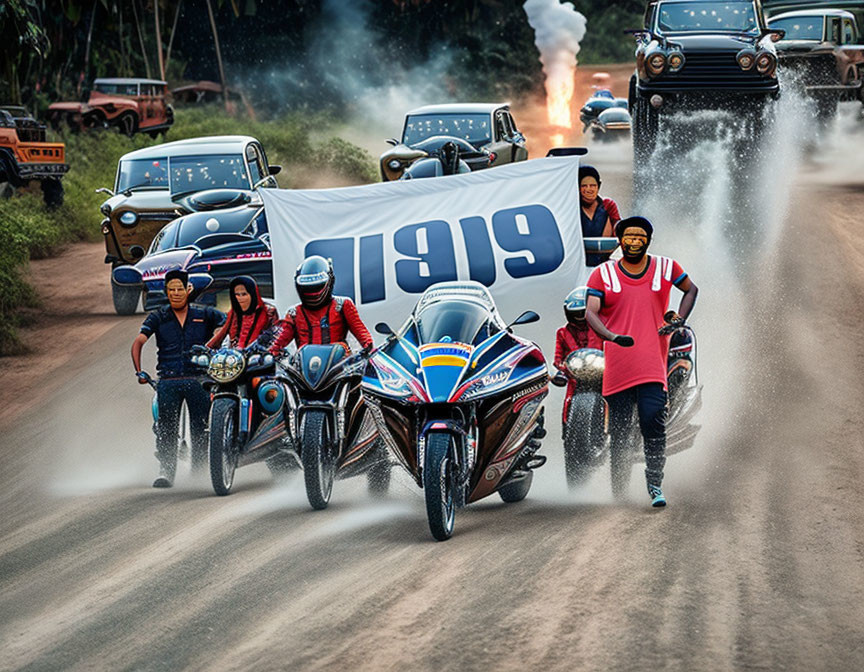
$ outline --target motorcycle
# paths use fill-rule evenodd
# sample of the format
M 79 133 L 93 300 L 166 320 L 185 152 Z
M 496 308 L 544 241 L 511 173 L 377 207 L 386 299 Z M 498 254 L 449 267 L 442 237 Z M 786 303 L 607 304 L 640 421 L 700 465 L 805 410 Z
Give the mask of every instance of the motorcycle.
M 444 282 L 428 287 L 398 333 L 382 322 L 375 329 L 389 338 L 371 358 L 363 378 L 363 393 L 385 445 L 424 491 L 429 527 L 434 538 L 442 542 L 453 535 L 456 508 L 498 492 L 504 502 L 517 502 L 527 497 L 535 470 L 544 464 L 547 458 L 536 455 L 544 435 L 542 402 L 548 392 L 548 377 L 544 357 L 538 345 L 513 335 L 511 327 L 540 320 L 537 314 L 528 310 L 507 326 L 501 319 L 489 291 L 478 282 Z
M 601 111 L 597 117 L 591 120 L 589 126 L 592 131 L 592 136 L 593 140 L 606 142 L 629 138 L 631 133 L 632 120 L 629 111 L 623 108 L 614 107 Z
M 286 394 L 284 382 L 275 373 L 275 358 L 265 350 L 252 347 L 242 350 L 234 348 L 211 349 L 204 346 L 192 346 L 192 362 L 206 372 L 209 379 L 203 384 L 212 396 L 209 424 L 209 465 L 212 486 L 216 494 L 222 496 L 231 494 L 236 468 L 265 460 L 273 475 L 277 477 L 289 469 L 292 461 L 282 410 Z
M 314 509 L 324 509 L 328 505 L 336 476 L 343 478 L 366 473 L 370 492 L 375 495 L 387 494 L 390 476 L 390 463 L 383 446 L 377 441 L 378 433 L 374 422 L 366 411 L 360 385 L 368 351 L 349 356 L 347 346 L 337 343 L 322 345 L 307 344 L 301 347 L 294 354 L 281 359 L 280 364 L 286 376 L 286 397 L 284 414 L 296 455 L 303 468 L 307 499 Z
M 602 463 L 612 448 L 609 433 L 607 404 L 602 395 L 602 384 L 605 362 L 603 350 L 584 348 L 572 352 L 565 360 L 565 374 L 554 377 L 552 381 L 555 385 L 566 386 L 568 377 L 577 383 L 576 391 L 570 399 L 563 428 L 563 438 L 567 483 L 572 488 L 584 484 L 594 469 Z M 691 448 L 701 427 L 691 423 L 701 406 L 701 391 L 696 368 L 695 334 L 689 326 L 681 326 L 673 331 L 667 361 L 668 410 L 667 421 L 667 456 Z M 610 459 L 613 490 L 617 493 L 623 493 L 627 487 L 633 462 L 644 459 L 638 426 L 634 423 L 628 444 L 628 454 L 621 456 L 615 455 Z

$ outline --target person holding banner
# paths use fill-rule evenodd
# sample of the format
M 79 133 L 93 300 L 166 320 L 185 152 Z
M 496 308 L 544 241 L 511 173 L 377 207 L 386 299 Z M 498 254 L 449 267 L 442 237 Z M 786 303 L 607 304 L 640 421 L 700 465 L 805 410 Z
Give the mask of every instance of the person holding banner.
M 307 344 L 325 344 L 345 342 L 350 332 L 365 350 L 372 347 L 373 340 L 350 297 L 333 297 L 335 278 L 331 261 L 320 256 L 314 255 L 304 260 L 295 271 L 295 288 L 302 302 L 289 309 L 278 327 L 277 335 L 269 349 L 274 356 L 278 356 L 281 350 L 294 340 L 298 348 Z
M 626 459 L 629 430 L 635 406 L 642 435 L 646 466 L 645 472 L 649 495 L 655 508 L 666 506 L 666 499 L 661 488 L 665 463 L 667 396 L 667 360 L 670 328 L 683 326 L 695 303 L 698 289 L 677 261 L 664 257 L 646 255 L 653 232 L 652 224 L 644 217 L 630 217 L 619 222 L 615 229 L 624 257 L 619 261 L 609 260 L 595 269 L 587 282 L 589 294 L 586 317 L 591 328 L 604 340 L 605 366 L 602 392 L 609 406 L 612 462 Z M 677 313 L 667 310 L 672 286 L 684 292 Z
M 612 237 L 614 233 L 614 228 L 621 219 L 618 207 L 614 200 L 600 198 L 599 193 L 601 182 L 600 175 L 595 167 L 588 165 L 580 165 L 579 172 L 580 212 L 582 233 L 583 237 Z M 588 266 L 596 266 L 607 259 L 607 255 L 588 254 L 586 262 Z

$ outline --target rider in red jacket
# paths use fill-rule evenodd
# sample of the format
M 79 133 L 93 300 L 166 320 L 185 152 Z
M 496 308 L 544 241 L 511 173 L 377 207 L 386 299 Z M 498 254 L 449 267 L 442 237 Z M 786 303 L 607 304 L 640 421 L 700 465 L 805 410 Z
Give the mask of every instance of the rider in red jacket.
M 349 332 L 353 334 L 363 348 L 370 347 L 374 341 L 361 319 L 354 303 L 349 297 L 333 297 L 334 275 L 331 261 L 316 255 L 309 257 L 300 264 L 295 273 L 295 287 L 302 303 L 289 309 L 279 325 L 277 335 L 269 350 L 275 356 L 294 339 L 298 348 L 307 344 L 343 343 L 348 351 L 346 340 Z
M 221 346 L 227 335 L 231 348 L 245 348 L 256 341 L 262 333 L 274 327 L 279 321 L 277 310 L 262 299 L 258 285 L 253 278 L 246 276 L 238 276 L 232 280 L 229 286 L 229 296 L 231 303 L 231 309 L 223 326 L 207 343 L 207 347 L 216 348 Z
M 587 303 L 587 287 L 578 287 L 567 296 L 564 303 L 564 308 L 567 324 L 557 330 L 555 353 L 553 366 L 560 371 L 566 373 L 565 361 L 570 354 L 579 349 L 592 347 L 602 349 L 602 344 L 599 338 L 589 327 L 585 315 Z M 577 388 L 576 380 L 568 376 L 562 421 L 566 423 L 571 399 Z

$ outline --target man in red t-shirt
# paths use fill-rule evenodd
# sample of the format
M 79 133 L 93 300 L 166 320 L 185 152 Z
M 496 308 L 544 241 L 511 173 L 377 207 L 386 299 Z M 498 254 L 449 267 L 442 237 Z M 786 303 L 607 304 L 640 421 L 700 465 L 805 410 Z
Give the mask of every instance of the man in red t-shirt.
M 356 306 L 350 298 L 333 296 L 334 276 L 331 261 L 315 254 L 302 262 L 295 272 L 295 287 L 302 302 L 287 311 L 284 319 L 279 323 L 277 335 L 269 349 L 274 356 L 279 354 L 280 350 L 294 340 L 298 348 L 307 344 L 344 343 L 347 351 L 347 337 L 349 332 L 354 335 L 363 349 L 371 347 L 373 340 L 358 313 Z
M 667 386 L 667 360 L 669 340 L 665 327 L 683 325 L 693 308 L 698 290 L 677 262 L 668 258 L 646 255 L 653 232 L 652 224 L 644 217 L 631 217 L 618 222 L 615 231 L 621 245 L 623 257 L 619 262 L 611 260 L 597 267 L 588 280 L 589 295 L 586 317 L 591 328 L 604 340 L 605 363 L 603 394 L 609 405 L 613 475 L 621 464 L 626 464 L 627 439 L 634 406 L 638 412 L 640 430 L 643 436 L 648 490 L 654 507 L 666 506 L 661 487 L 665 463 Z M 672 285 L 684 292 L 677 314 L 667 310 Z M 613 488 L 619 496 L 621 485 L 613 480 Z

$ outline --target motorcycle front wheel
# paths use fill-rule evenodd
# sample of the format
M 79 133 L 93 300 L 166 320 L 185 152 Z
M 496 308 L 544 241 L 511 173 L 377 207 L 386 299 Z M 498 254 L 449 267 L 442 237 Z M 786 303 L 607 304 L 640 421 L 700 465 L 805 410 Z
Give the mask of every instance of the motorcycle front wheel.
M 563 435 L 566 477 L 569 489 L 583 484 L 587 481 L 598 455 L 606 439 L 604 428 L 605 412 L 603 398 L 598 394 L 584 394 L 575 394 L 571 399 Z
M 451 437 L 445 433 L 431 433 L 427 434 L 423 474 L 423 481 L 428 522 L 433 537 L 438 541 L 445 541 L 452 536 L 455 519 L 455 504 L 456 472 L 450 449 Z
M 237 414 L 237 401 L 231 398 L 222 397 L 214 400 L 211 411 L 210 422 L 209 447 L 209 461 L 211 481 L 214 490 L 217 495 L 224 496 L 230 494 L 233 483 L 238 457 L 237 434 L 236 422 Z
M 317 510 L 325 509 L 329 503 L 336 471 L 336 466 L 329 443 L 328 434 L 327 416 L 324 411 L 316 410 L 310 410 L 305 415 L 303 421 L 301 454 L 307 498 L 311 506 Z

